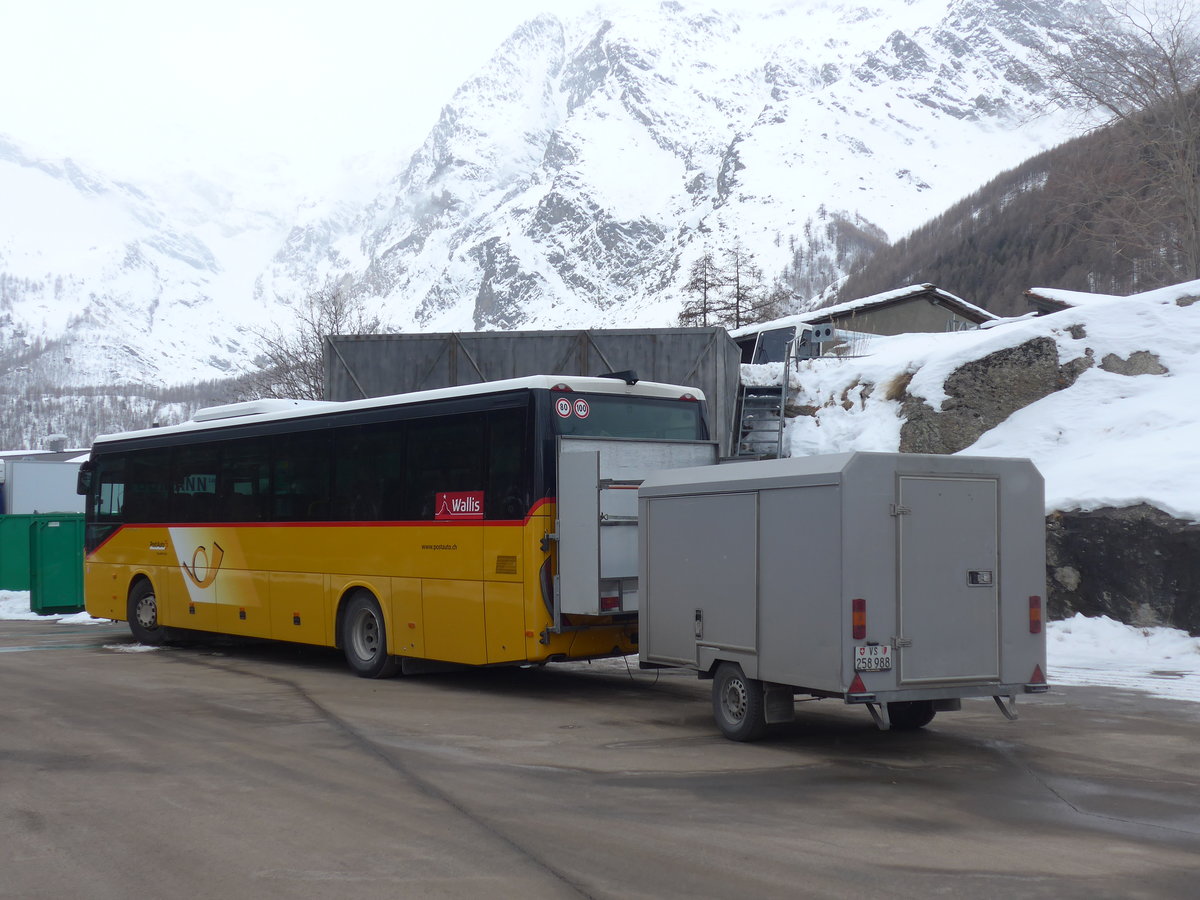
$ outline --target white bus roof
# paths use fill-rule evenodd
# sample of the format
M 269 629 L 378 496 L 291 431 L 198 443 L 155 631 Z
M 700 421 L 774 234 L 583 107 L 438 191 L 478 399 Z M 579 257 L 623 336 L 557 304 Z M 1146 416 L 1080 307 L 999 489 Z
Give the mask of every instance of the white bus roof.
M 406 405 L 436 400 L 475 396 L 525 389 L 551 389 L 564 384 L 571 391 L 656 398 L 677 399 L 686 394 L 702 401 L 706 398 L 699 388 L 640 381 L 631 385 L 617 377 L 565 376 L 537 375 L 511 379 L 350 401 L 263 400 L 249 401 L 199 410 L 190 421 L 175 425 L 97 436 L 95 443 L 196 432 L 251 423 L 270 422 L 341 412 Z

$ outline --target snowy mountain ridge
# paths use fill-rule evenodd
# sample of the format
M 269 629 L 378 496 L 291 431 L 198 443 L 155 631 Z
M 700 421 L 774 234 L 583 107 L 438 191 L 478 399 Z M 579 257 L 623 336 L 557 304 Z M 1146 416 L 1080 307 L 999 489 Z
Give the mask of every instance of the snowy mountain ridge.
M 1030 64 L 1037 45 L 1069 39 L 1080 0 L 933 0 L 792 2 L 768 12 L 723 11 L 690 3 L 610 3 L 572 20 L 541 16 L 518 28 L 474 78 L 464 82 L 402 171 L 364 173 L 354 191 L 323 199 L 292 194 L 286 203 L 242 188 L 254 175 L 170 185 L 113 180 L 73 162 L 47 162 L 12 141 L 0 141 L 0 386 L 11 395 L 32 384 L 179 383 L 237 373 L 254 360 L 253 328 L 286 320 L 285 303 L 332 283 L 346 286 L 404 331 L 674 324 L 688 267 L 701 253 L 739 247 L 765 271 L 807 297 L 841 275 L 863 249 L 854 243 L 855 230 L 898 237 L 996 174 L 1072 132 L 1062 117 L 1034 117 L 1045 93 Z
M 254 350 L 246 338 L 246 284 L 261 269 L 263 255 L 277 246 L 287 227 L 275 213 L 240 208 L 231 191 L 200 179 L 157 189 L 110 179 L 71 160 L 45 159 L 0 136 L 0 283 L 0 377 L 9 392 L 38 381 L 59 386 L 133 382 L 151 384 L 177 383 L 232 374 Z
M 1074 4 L 913 0 L 900 4 L 790 3 L 770 13 L 714 11 L 667 1 L 651 9 L 601 11 L 569 24 L 545 15 L 517 30 L 478 76 L 461 87 L 408 167 L 323 254 L 279 255 L 261 288 L 269 298 L 315 287 L 314 276 L 343 280 L 365 297 L 380 298 L 404 331 L 674 323 L 688 266 L 700 253 L 743 247 L 772 278 L 789 269 L 805 297 L 843 274 L 854 249 L 836 245 L 838 220 L 900 236 L 992 176 L 1061 138 L 1063 118 L 1036 117 L 1044 87 L 1031 67 L 1034 47 L 1070 37 Z M 361 256 L 345 251 L 355 241 Z

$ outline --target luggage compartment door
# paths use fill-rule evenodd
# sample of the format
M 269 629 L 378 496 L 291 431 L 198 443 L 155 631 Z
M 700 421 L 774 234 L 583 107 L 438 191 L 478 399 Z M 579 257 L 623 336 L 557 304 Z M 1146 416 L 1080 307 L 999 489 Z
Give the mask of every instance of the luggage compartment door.
M 897 639 L 901 682 L 982 681 L 999 679 L 998 486 L 996 480 L 987 478 L 899 476 L 897 512 L 898 527 L 898 574 L 899 634 Z

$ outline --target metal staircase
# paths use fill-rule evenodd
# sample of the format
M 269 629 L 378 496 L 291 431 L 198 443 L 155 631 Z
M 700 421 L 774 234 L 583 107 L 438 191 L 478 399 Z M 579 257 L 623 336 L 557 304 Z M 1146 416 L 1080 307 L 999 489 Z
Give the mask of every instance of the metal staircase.
M 732 454 L 737 458 L 750 459 L 780 458 L 782 454 L 784 429 L 792 363 L 793 342 L 789 342 L 785 351 L 783 374 L 780 384 L 763 386 L 739 385 L 736 418 L 737 432 Z

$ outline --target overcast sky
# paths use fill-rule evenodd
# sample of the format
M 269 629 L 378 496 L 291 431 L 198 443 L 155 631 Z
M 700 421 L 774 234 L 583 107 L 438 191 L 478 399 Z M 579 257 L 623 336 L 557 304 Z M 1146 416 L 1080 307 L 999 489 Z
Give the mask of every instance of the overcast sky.
M 593 0 L 255 0 L 0 0 L 0 131 L 53 156 L 69 155 L 130 175 L 141 169 L 205 168 L 238 159 L 246 152 L 283 154 L 301 165 L 320 168 L 359 151 L 407 149 L 423 136 L 456 86 L 477 71 L 516 25 L 547 8 L 563 14 L 595 5 Z

